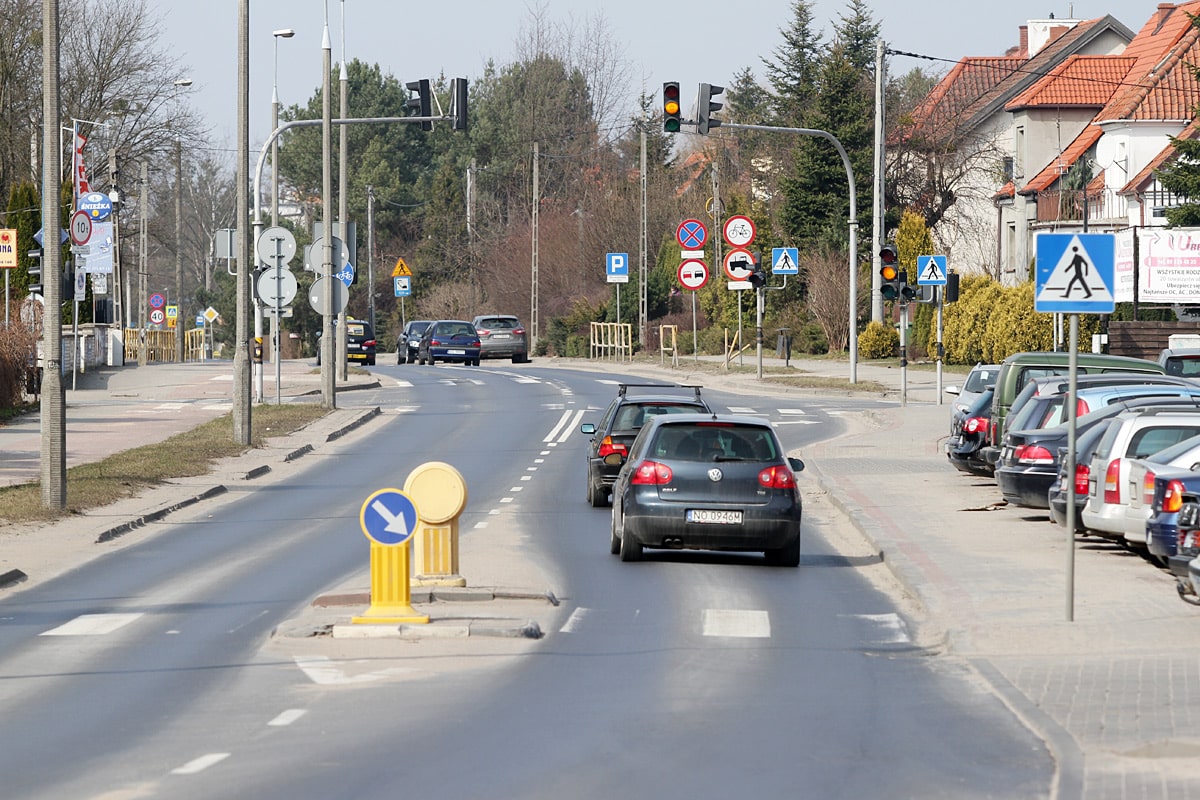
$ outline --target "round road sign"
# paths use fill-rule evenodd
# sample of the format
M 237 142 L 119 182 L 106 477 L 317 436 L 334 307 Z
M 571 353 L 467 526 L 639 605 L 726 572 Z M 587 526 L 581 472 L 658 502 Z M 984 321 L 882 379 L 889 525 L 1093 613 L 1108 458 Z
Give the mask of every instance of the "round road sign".
M 694 219 L 688 219 L 681 223 L 677 231 L 677 240 L 684 250 L 702 250 L 708 238 L 708 230 L 701 221 Z
M 297 249 L 294 235 L 285 227 L 269 227 L 260 234 L 255 244 L 255 253 L 258 261 L 269 266 L 281 266 L 288 263 L 295 254 Z
M 150 312 L 150 323 L 157 325 L 161 325 L 165 320 L 165 315 L 162 309 L 156 308 Z
M 336 315 L 346 308 L 349 297 L 349 291 L 345 284 L 334 277 L 322 277 L 314 281 L 309 290 L 309 299 L 311 307 L 321 316 Z M 333 309 L 327 309 L 325 301 L 325 281 L 330 281 L 332 285 L 333 297 Z
M 373 542 L 388 546 L 394 546 L 406 544 L 415 532 L 419 518 L 415 504 L 405 493 L 393 488 L 385 488 L 376 491 L 367 497 L 360 509 L 360 525 L 365 535 Z
M 724 259 L 724 270 L 729 279 L 735 281 L 746 281 L 751 273 L 755 260 L 751 252 L 742 248 L 734 248 L 727 253 Z
M 734 247 L 744 247 L 750 244 L 755 238 L 756 231 L 753 221 L 748 217 L 741 215 L 736 215 L 728 218 L 723 225 L 723 235 L 726 242 Z
M 153 293 L 149 299 L 149 304 L 152 309 L 160 309 L 164 307 L 165 303 L 165 297 L 159 293 Z
M 293 273 L 284 267 L 273 267 L 262 271 L 256 283 L 259 299 L 266 305 L 273 308 L 286 306 L 290 305 L 297 293 L 298 289 L 297 281 Z
M 70 222 L 70 235 L 72 243 L 77 246 L 83 246 L 89 242 L 93 228 L 91 219 L 87 213 L 83 211 L 76 211 L 72 216 Z
M 709 275 L 707 265 L 702 261 L 693 259 L 682 262 L 678 271 L 678 279 L 683 288 L 694 291 L 701 288 L 707 283 Z

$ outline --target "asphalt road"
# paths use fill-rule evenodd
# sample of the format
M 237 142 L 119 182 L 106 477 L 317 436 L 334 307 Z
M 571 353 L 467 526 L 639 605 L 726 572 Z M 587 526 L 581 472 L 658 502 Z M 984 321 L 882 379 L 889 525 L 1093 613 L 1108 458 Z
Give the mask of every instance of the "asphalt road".
M 766 568 L 760 556 L 652 552 L 644 563 L 625 564 L 608 554 L 608 513 L 585 504 L 581 421 L 598 419 L 620 375 L 484 364 L 482 368 L 383 366 L 382 386 L 338 401 L 381 407 L 379 420 L 264 484 L 170 518 L 153 538 L 8 598 L 0 606 L 0 765 L 5 797 L 547 797 L 1029 797 L 1049 794 L 1054 765 L 1045 747 L 966 666 L 913 641 L 900 601 L 865 577 L 869 563 L 846 553 L 844 524 L 809 482 L 801 569 Z M 363 573 L 366 542 L 357 525 L 359 505 L 374 489 L 401 485 L 414 466 L 444 460 L 464 474 L 471 497 L 459 526 L 464 550 L 497 559 L 479 568 L 552 593 L 560 603 L 541 612 L 545 638 L 530 642 L 295 642 L 271 636 L 313 599 Z M 705 391 L 716 407 L 768 415 L 789 448 L 802 448 L 840 433 L 842 418 L 876 402 L 856 399 L 776 400 Z

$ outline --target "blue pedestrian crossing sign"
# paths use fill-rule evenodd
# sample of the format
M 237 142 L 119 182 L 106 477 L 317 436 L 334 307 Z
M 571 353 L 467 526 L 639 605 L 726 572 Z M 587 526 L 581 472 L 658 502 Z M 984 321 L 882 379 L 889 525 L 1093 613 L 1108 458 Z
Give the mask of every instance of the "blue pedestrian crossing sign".
M 608 253 L 606 257 L 606 274 L 607 282 L 612 283 L 627 283 L 629 280 L 629 258 L 627 253 Z
M 917 285 L 926 285 L 944 286 L 947 282 L 947 260 L 945 255 L 923 255 L 917 257 Z
M 798 248 L 783 248 L 772 248 L 771 270 L 772 274 L 779 275 L 799 275 L 798 256 Z
M 1040 233 L 1036 236 L 1035 310 L 1044 313 L 1112 313 L 1115 307 L 1113 291 L 1114 282 L 1115 238 L 1113 234 L 1062 234 Z
M 414 502 L 403 492 L 392 487 L 374 491 L 364 502 L 360 510 L 360 525 L 365 535 L 374 542 L 383 545 L 401 545 L 406 543 L 415 532 L 418 521 L 418 515 Z

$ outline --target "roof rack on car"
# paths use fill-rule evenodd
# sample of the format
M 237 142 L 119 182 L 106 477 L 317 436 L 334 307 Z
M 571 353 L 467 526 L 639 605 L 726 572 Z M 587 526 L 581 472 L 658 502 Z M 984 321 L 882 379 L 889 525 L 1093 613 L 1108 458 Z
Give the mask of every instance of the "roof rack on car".
M 622 398 L 626 396 L 627 389 L 632 387 L 639 388 L 676 389 L 693 389 L 695 398 L 699 400 L 701 396 L 701 391 L 702 387 L 700 385 L 667 383 L 620 383 L 618 386 L 618 396 Z

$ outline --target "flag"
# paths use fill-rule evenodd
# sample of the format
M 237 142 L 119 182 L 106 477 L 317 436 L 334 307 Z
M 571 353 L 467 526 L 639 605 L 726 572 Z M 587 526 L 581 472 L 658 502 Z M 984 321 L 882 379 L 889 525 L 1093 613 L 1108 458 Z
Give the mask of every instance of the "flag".
M 88 140 L 75 129 L 74 134 L 73 177 L 75 206 L 78 207 L 78 198 L 83 194 L 91 192 L 86 172 L 83 155 L 83 148 Z

